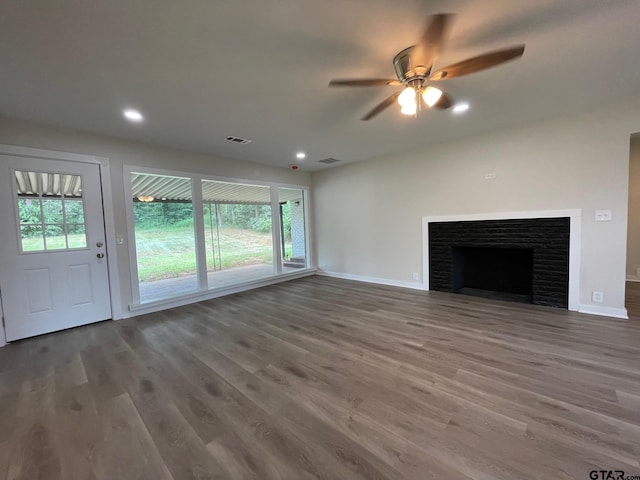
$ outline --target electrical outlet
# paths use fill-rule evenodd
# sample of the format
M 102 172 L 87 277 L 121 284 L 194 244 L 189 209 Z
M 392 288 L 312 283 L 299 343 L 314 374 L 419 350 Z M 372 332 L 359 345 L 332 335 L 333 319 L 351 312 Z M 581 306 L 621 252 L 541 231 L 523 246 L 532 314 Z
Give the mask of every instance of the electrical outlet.
M 413 272 L 412 275 L 412 279 L 416 281 L 419 280 L 419 273 L 417 272 Z
M 496 179 L 497 176 L 496 173 L 487 173 L 484 175 L 484 179 L 487 180 L 492 180 Z
M 604 295 L 603 292 L 599 291 L 593 291 L 592 294 L 592 302 L 597 303 L 603 303 L 603 299 Z
M 612 219 L 612 212 L 609 208 L 604 210 L 596 210 L 595 213 L 595 221 L 600 222 L 607 221 L 611 221 Z

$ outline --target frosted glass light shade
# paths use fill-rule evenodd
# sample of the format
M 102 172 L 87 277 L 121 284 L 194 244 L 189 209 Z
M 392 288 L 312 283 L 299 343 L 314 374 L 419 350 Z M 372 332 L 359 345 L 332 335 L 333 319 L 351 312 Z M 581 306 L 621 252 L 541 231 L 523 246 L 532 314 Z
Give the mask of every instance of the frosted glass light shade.
M 435 87 L 428 86 L 423 92 L 422 95 L 425 102 L 429 107 L 433 107 L 438 101 L 441 97 L 443 92 Z
M 416 103 L 416 93 L 415 89 L 411 87 L 406 87 L 401 93 L 398 97 L 398 102 L 401 106 L 405 107 L 407 105 L 411 105 Z
M 414 100 L 414 103 L 403 105 L 401 109 L 401 113 L 407 115 L 415 115 L 417 111 L 417 105 Z

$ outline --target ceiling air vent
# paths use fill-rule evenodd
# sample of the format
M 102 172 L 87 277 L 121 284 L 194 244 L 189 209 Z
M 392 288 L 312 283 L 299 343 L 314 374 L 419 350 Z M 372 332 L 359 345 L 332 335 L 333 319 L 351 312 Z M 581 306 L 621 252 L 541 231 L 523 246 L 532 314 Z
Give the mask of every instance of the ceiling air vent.
M 321 163 L 328 164 L 330 164 L 340 162 L 340 160 L 333 158 L 329 157 L 318 161 Z
M 227 141 L 240 144 L 246 144 L 251 143 L 251 140 L 245 139 L 239 137 L 231 136 L 227 136 L 226 139 Z

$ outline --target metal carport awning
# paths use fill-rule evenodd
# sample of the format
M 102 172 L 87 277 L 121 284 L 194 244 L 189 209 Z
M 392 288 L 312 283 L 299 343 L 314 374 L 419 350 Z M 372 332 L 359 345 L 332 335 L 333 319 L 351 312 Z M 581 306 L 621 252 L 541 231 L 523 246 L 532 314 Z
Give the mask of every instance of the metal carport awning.
M 165 176 L 139 173 L 131 173 L 133 199 L 137 201 L 139 197 L 153 197 L 153 201 L 190 202 L 192 193 L 190 178 Z M 266 205 L 270 203 L 270 187 L 266 186 L 207 180 L 203 180 L 202 185 L 203 203 L 250 204 L 261 204 Z M 301 189 L 281 188 L 278 193 L 280 202 L 294 201 L 303 199 Z
M 15 175 L 17 191 L 17 195 L 21 197 L 37 197 L 41 195 L 48 197 L 75 197 L 77 198 L 82 196 L 82 181 L 79 175 L 52 173 L 15 170 Z

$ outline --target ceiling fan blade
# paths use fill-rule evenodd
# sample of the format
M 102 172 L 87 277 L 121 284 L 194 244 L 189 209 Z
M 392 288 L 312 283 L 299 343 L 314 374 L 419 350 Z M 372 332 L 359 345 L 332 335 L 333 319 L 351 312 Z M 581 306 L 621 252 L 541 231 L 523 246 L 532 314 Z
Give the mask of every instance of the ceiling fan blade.
M 437 14 L 429 17 L 424 31 L 420 39 L 411 52 L 411 63 L 413 68 L 420 66 L 425 67 L 428 74 L 435 60 L 438 55 L 444 41 L 447 25 L 452 17 L 452 14 Z
M 510 60 L 518 58 L 522 56 L 525 49 L 525 44 L 502 50 L 494 51 L 453 64 L 435 71 L 429 78 L 429 80 L 442 80 L 461 76 L 473 73 L 499 65 Z
M 365 121 L 369 120 L 374 117 L 392 105 L 397 99 L 401 92 L 397 92 L 387 98 L 380 103 L 365 115 L 361 120 Z
M 437 103 L 433 105 L 433 108 L 437 108 L 440 109 L 445 110 L 449 108 L 454 104 L 453 100 L 450 96 L 443 92 L 440 98 Z
M 368 79 L 332 79 L 329 83 L 329 87 L 363 87 L 386 86 L 398 86 L 402 84 L 398 80 L 390 79 L 386 79 L 370 78 Z

